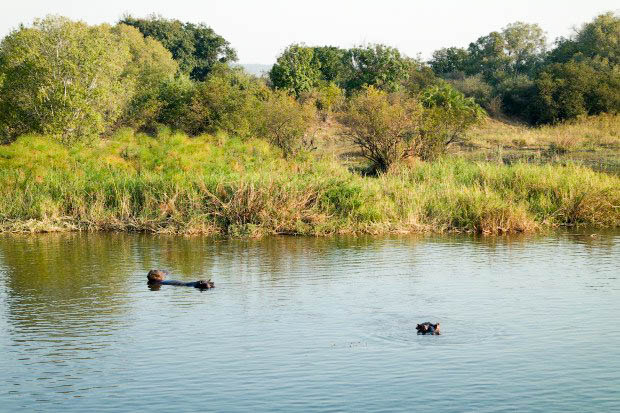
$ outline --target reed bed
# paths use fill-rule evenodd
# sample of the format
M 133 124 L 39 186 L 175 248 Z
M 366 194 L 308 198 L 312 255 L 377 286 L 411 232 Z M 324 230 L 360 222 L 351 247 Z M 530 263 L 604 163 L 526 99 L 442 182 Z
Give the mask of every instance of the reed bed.
M 38 232 L 90 230 L 138 231 L 189 234 L 219 234 L 231 236 L 260 236 L 268 234 L 324 235 L 339 233 L 441 232 L 468 232 L 490 234 L 529 232 L 556 226 L 589 225 L 599 228 L 620 226 L 620 178 L 576 165 L 535 165 L 518 163 L 513 165 L 469 161 L 449 157 L 433 162 L 404 163 L 377 177 L 365 177 L 351 172 L 332 157 L 303 153 L 292 159 L 284 159 L 278 150 L 259 140 L 241 140 L 223 135 L 190 137 L 165 131 L 154 138 L 123 129 L 109 139 L 92 146 L 84 145 L 67 148 L 44 137 L 25 135 L 12 144 L 0 147 L 0 232 Z

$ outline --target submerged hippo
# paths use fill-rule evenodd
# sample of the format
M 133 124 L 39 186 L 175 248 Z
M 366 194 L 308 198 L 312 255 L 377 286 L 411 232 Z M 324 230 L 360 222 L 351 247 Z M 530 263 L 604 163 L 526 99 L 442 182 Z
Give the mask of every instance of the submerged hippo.
M 416 329 L 418 334 L 427 335 L 425 334 L 436 335 L 440 335 L 440 323 L 433 324 L 429 322 L 423 322 L 425 323 L 417 324 Z
M 200 280 L 192 282 L 185 282 L 173 280 L 166 280 L 168 273 L 162 270 L 150 270 L 147 275 L 147 283 L 149 286 L 172 285 L 193 287 L 201 289 L 209 289 L 214 288 L 214 283 L 210 280 Z

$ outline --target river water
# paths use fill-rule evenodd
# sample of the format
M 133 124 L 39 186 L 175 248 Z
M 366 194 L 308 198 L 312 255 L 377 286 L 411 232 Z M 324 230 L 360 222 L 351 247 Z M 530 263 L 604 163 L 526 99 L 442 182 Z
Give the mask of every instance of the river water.
M 595 235 L 566 232 L 524 237 L 461 237 L 305 238 L 283 237 L 254 240 L 226 240 L 126 234 L 60 234 L 0 237 L 0 412 L 29 411 L 60 412 L 321 411 L 396 411 L 433 410 L 445 412 L 479 411 L 602 412 L 620 411 L 620 231 Z M 163 267 L 185 282 L 212 277 L 217 288 L 202 292 L 193 288 L 166 286 L 155 292 L 146 286 L 146 271 Z M 423 321 L 441 321 L 442 336 L 417 336 L 414 325 Z

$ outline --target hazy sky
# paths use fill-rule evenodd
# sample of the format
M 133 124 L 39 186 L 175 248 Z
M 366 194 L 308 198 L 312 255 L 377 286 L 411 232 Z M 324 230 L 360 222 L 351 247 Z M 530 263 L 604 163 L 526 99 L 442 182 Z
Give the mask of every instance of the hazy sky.
M 419 0 L 307 0 L 303 1 L 269 0 L 254 1 L 246 0 L 116 0 L 98 1 L 72 0 L 0 0 L 0 36 L 4 36 L 20 23 L 31 23 L 34 18 L 54 13 L 93 24 L 105 22 L 114 23 L 126 12 L 139 17 L 154 13 L 184 21 L 204 22 L 229 41 L 237 51 L 240 63 L 272 63 L 280 52 L 290 43 L 301 42 L 311 45 L 334 45 L 344 47 L 366 43 L 383 43 L 397 47 L 407 55 L 415 57 L 419 52 L 425 60 L 438 48 L 452 46 L 465 46 L 479 37 L 515 21 L 538 23 L 547 33 L 550 41 L 557 37 L 570 35 L 572 27 L 577 26 L 606 11 L 620 12 L 620 3 L 616 0 Z

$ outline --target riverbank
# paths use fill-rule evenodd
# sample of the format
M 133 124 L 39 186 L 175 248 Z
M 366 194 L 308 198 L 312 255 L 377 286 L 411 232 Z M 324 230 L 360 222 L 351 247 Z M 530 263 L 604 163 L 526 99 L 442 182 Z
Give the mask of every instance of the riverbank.
M 181 134 L 163 133 L 156 138 L 124 130 L 92 146 L 79 145 L 68 148 L 41 137 L 26 136 L 0 149 L 0 232 L 38 232 L 84 230 L 141 231 L 165 233 L 259 236 L 269 234 L 323 235 L 337 233 L 442 232 L 470 232 L 491 234 L 534 231 L 555 226 L 584 224 L 599 228 L 620 226 L 620 178 L 576 165 L 542 165 L 477 162 L 451 157 L 430 163 L 416 162 L 401 165 L 378 177 L 367 177 L 351 172 L 333 156 L 302 154 L 293 159 L 284 159 L 277 149 L 260 140 L 240 140 L 223 135 L 189 138 Z
M 489 117 L 466 133 L 467 139 L 448 148 L 448 152 L 452 155 L 472 161 L 501 162 L 506 163 L 525 162 L 535 164 L 556 164 L 575 163 L 590 167 L 595 170 L 620 175 L 620 115 L 602 114 L 553 125 L 534 127 L 503 117 L 501 119 Z M 360 156 L 359 148 L 342 140 L 343 126 L 331 119 L 318 127 L 318 134 L 320 141 L 319 152 L 336 155 L 349 166 L 357 166 L 364 165 L 366 161 Z

